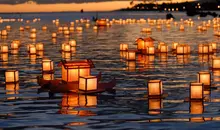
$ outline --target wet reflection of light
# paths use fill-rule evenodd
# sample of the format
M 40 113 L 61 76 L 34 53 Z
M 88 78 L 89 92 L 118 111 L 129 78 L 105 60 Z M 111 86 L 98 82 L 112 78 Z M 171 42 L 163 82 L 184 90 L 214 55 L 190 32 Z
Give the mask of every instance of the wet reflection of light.
M 153 115 L 159 114 L 162 112 L 160 110 L 163 106 L 162 99 L 148 99 L 148 114 Z
M 190 63 L 190 55 L 177 55 L 176 58 L 177 58 L 177 62 L 180 64 L 186 64 Z
M 36 57 L 37 59 L 36 55 L 29 55 L 31 65 L 32 64 L 36 64 Z
M 43 79 L 46 80 L 54 80 L 54 74 L 45 73 L 41 74 L 43 75 Z
M 126 63 L 127 69 L 126 70 L 130 72 L 135 72 L 136 70 L 136 62 L 134 61 L 127 61 Z
M 19 91 L 19 83 L 8 83 L 8 85 L 7 83 L 5 87 L 6 93 L 6 95 L 10 95 L 19 94 L 18 89 Z M 6 99 L 11 100 L 13 100 L 17 98 L 18 97 L 12 96 L 10 96 Z
M 202 114 L 204 110 L 204 105 L 203 101 L 190 101 L 190 114 Z M 190 120 L 192 122 L 204 122 L 204 117 L 191 117 Z

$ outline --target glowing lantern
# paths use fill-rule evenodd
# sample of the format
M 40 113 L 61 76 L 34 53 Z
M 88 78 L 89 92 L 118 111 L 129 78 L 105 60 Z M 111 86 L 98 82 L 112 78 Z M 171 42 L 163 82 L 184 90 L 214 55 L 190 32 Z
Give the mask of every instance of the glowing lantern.
M 70 27 L 69 30 L 69 31 L 73 32 L 74 31 L 74 27 Z
M 126 59 L 129 60 L 136 60 L 136 51 L 132 50 L 128 50 L 127 52 Z
M 190 52 L 190 46 L 189 45 L 181 44 L 179 45 L 177 45 L 176 52 L 176 54 L 189 54 Z
M 127 51 L 128 49 L 128 44 L 122 43 L 120 45 L 120 51 Z
M 73 26 L 74 26 L 74 22 L 70 22 L 70 25 Z
M 96 21 L 96 25 L 99 26 L 106 26 L 107 22 L 106 19 L 99 19 Z
M 3 62 L 7 62 L 8 60 L 8 53 L 2 53 L 1 55 L 0 53 L 1 59 Z
M 217 48 L 217 43 L 215 42 L 211 42 L 213 43 L 210 43 L 212 47 L 213 50 L 216 50 Z
M 137 49 L 140 50 L 144 49 L 144 44 L 145 46 L 144 40 L 142 38 L 138 38 L 136 41 L 137 45 Z
M 31 31 L 31 33 L 36 33 L 37 32 L 36 28 L 32 28 Z
M 168 46 L 166 45 L 161 45 L 160 48 L 160 52 L 163 53 L 167 53 L 168 51 Z
M 34 54 L 35 56 L 36 52 L 36 47 L 34 46 L 30 46 L 29 49 L 29 53 L 30 55 Z
M 8 83 L 15 83 L 19 81 L 19 72 L 16 70 L 6 70 L 5 73 L 5 82 Z
M 76 40 L 70 40 L 69 43 L 70 46 L 72 47 L 76 47 Z
M 167 45 L 163 42 L 159 42 L 158 47 L 158 49 L 159 51 L 162 45 Z
M 64 31 L 69 30 L 69 28 L 65 26 L 63 28 Z
M 21 27 L 20 26 L 19 31 L 24 31 L 24 27 Z
M 155 47 L 153 46 L 149 46 L 143 51 L 145 51 L 144 54 L 153 55 L 155 54 Z
M 79 76 L 89 76 L 90 74 L 90 68 L 94 66 L 92 62 L 93 61 L 87 60 L 85 61 L 72 61 L 66 62 L 68 61 L 62 61 L 62 80 L 68 82 L 79 81 Z
M 58 31 L 63 31 L 63 27 L 58 27 Z
M 215 57 L 214 59 L 213 57 L 212 64 L 212 68 L 215 69 L 220 69 L 220 57 Z
M 8 46 L 6 45 L 1 45 L 0 47 L 1 53 L 8 53 Z
M 70 52 L 71 50 L 70 51 L 71 46 L 69 44 L 63 43 L 62 46 L 62 51 L 66 52 Z
M 36 33 L 31 33 L 30 36 L 30 38 L 35 39 L 36 37 Z
M 96 30 L 99 28 L 96 26 L 94 26 L 93 29 Z
M 162 85 L 162 81 L 160 80 L 149 80 L 148 83 L 148 96 L 151 97 L 157 97 L 162 95 L 163 91 Z
M 82 27 L 76 27 L 76 30 L 81 32 L 83 29 Z
M 64 30 L 64 35 L 69 35 L 70 34 L 69 30 Z
M 205 44 L 199 44 L 198 49 L 198 53 L 205 54 L 209 53 L 209 49 L 210 51 L 209 46 L 207 43 L 207 45 Z
M 161 113 L 160 109 L 162 108 L 162 103 L 161 99 L 150 99 L 152 98 L 148 99 L 148 114 L 153 115 L 160 114 Z
M 6 27 L 7 30 L 10 30 L 11 28 L 10 24 L 9 26 L 8 24 Z
M 97 77 L 95 76 L 80 76 L 79 79 L 79 90 L 84 91 L 98 90 L 97 89 Z
M 42 76 L 44 80 L 54 80 L 54 74 L 52 73 L 43 73 Z
M 190 83 L 190 92 L 189 90 L 190 94 L 190 99 L 193 100 L 202 100 L 203 98 L 203 92 L 204 86 L 203 88 L 203 83 Z
M 44 44 L 42 43 L 37 43 L 36 46 L 36 51 L 43 51 L 44 49 Z
M 154 42 L 153 44 L 154 40 L 154 39 L 150 37 L 146 38 L 144 40 L 144 48 L 142 49 L 145 49 L 150 46 L 154 46 Z
M 47 30 L 47 26 L 43 26 L 42 29 L 43 30 L 45 30 L 43 31 Z
M 54 68 L 53 65 L 53 61 L 48 59 L 43 59 L 42 62 L 42 71 L 45 72 L 52 72 Z
M 177 46 L 179 43 L 175 42 L 173 42 L 172 45 L 172 49 L 175 50 L 176 50 Z
M 57 34 L 56 33 L 52 33 L 52 38 L 56 38 L 57 36 Z
M 180 29 L 179 27 L 180 31 L 184 31 L 184 25 L 180 25 Z
M 1 33 L 2 36 L 7 36 L 8 35 L 7 30 L 2 30 Z
M 210 86 L 211 84 L 211 76 L 210 72 L 202 71 L 204 72 L 199 72 L 198 75 L 197 82 L 202 83 L 203 83 L 204 86 Z
M 19 47 L 18 42 L 12 42 L 11 45 L 11 49 L 18 49 Z

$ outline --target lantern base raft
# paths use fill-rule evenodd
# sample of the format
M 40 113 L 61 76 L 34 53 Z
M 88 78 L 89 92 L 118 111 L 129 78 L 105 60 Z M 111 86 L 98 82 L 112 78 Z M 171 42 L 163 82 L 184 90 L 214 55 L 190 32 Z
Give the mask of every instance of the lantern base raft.
M 38 89 L 38 93 L 44 92 L 59 93 L 66 93 L 70 92 L 72 93 L 87 94 L 91 94 L 105 92 L 114 92 L 114 88 L 116 85 L 116 79 L 114 78 L 110 81 L 106 83 L 100 83 L 101 77 L 101 73 L 100 73 L 96 76 L 98 80 L 97 89 L 95 90 L 82 91 L 78 89 L 79 87 L 79 83 L 78 81 L 74 82 L 67 82 L 60 80 L 62 79 L 49 80 L 45 80 L 42 78 L 38 76 L 38 84 L 42 87 Z

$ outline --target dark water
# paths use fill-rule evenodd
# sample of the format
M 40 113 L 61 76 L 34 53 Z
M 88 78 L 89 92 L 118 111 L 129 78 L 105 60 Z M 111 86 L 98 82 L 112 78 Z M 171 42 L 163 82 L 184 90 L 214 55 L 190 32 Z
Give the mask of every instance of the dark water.
M 136 38 L 149 36 L 140 32 L 143 27 L 150 26 L 146 24 L 116 24 L 107 28 L 102 28 L 97 31 L 92 30 L 92 26 L 84 29 L 83 33 L 75 32 L 71 33 L 70 38 L 76 39 L 78 47 L 76 48 L 76 52 L 71 55 L 71 60 L 84 59 L 92 59 L 96 67 L 91 73 L 96 74 L 101 71 L 103 74 L 103 81 L 108 81 L 115 76 L 117 80 L 116 94 L 103 93 L 99 95 L 95 95 L 85 96 L 73 94 L 57 94 L 51 100 L 46 92 L 38 94 L 37 91 L 40 87 L 37 83 L 36 77 L 41 75 L 41 60 L 43 56 L 50 58 L 55 62 L 55 78 L 61 78 L 61 68 L 56 65 L 63 57 L 59 51 L 62 43 L 68 40 L 60 33 L 55 43 L 51 38 L 51 33 L 57 30 L 56 26 L 51 23 L 53 19 L 59 18 L 62 25 L 79 18 L 92 18 L 96 13 L 86 13 L 82 14 L 78 13 L 51 13 L 46 14 L 23 14 L 22 18 L 26 19 L 41 18 L 41 22 L 32 23 L 28 24 L 33 27 L 37 28 L 37 37 L 36 41 L 29 39 L 29 31 L 19 32 L 18 28 L 27 24 L 15 22 L 1 24 L 1 29 L 10 24 L 12 28 L 7 39 L 1 39 L 1 44 L 8 44 L 15 39 L 20 39 L 22 43 L 18 55 L 14 55 L 8 54 L 8 62 L 1 62 L 1 76 L 0 80 L 4 82 L 4 70 L 13 68 L 19 70 L 20 79 L 19 86 L 16 90 L 10 90 L 10 86 L 0 88 L 0 128 L 7 129 L 47 129 L 81 129 L 101 129 L 118 130 L 141 129 L 169 130 L 200 129 L 220 129 L 219 121 L 220 119 L 220 102 L 219 89 L 213 90 L 206 96 L 208 100 L 204 104 L 204 111 L 200 114 L 190 114 L 190 103 L 183 100 L 188 97 L 189 89 L 189 83 L 196 80 L 198 71 L 208 70 L 211 64 L 211 58 L 206 59 L 206 56 L 198 56 L 196 51 L 198 43 L 207 43 L 213 41 L 219 42 L 219 39 L 213 36 L 213 28 L 209 28 L 207 32 L 197 32 L 196 27 L 201 24 L 203 20 L 207 20 L 212 17 L 201 18 L 199 21 L 197 17 L 193 17 L 195 23 L 193 27 L 185 25 L 185 32 L 180 32 L 178 27 L 173 26 L 169 29 L 164 26 L 162 31 L 157 31 L 154 26 L 151 36 L 159 41 L 163 41 L 168 44 L 170 49 L 173 41 L 190 44 L 192 52 L 188 57 L 176 57 L 170 53 L 166 55 L 155 55 L 150 63 L 147 56 L 137 56 L 136 69 L 126 67 L 127 62 L 120 57 L 119 47 L 120 43 L 128 43 L 130 48 L 135 48 L 134 42 Z M 151 79 L 159 79 L 163 81 L 164 92 L 169 94 L 165 99 L 149 101 L 146 97 L 146 81 Z M 137 18 L 165 18 L 165 13 L 143 12 L 110 12 L 106 13 L 99 13 L 99 17 L 116 18 Z M 26 50 L 26 45 L 30 43 L 37 43 L 43 41 L 45 49 L 42 56 L 30 57 Z M 160 104 L 161 109 L 157 110 L 150 110 L 150 103 Z M 216 76 L 212 76 L 213 85 L 218 86 L 220 77 Z M 187 18 L 184 13 L 173 13 L 177 20 L 181 18 Z M 1 15 L 5 18 L 17 18 L 20 16 L 13 14 Z M 48 29 L 46 32 L 41 30 L 42 25 L 47 25 Z M 198 110 L 202 107 L 198 105 Z M 87 98 L 87 104 L 84 102 Z M 197 118 L 197 122 L 193 121 Z

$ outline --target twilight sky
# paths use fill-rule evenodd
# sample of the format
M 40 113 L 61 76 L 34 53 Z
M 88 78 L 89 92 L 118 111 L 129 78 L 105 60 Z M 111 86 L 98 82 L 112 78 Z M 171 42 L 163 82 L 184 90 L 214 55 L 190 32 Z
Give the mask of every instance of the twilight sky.
M 66 11 L 79 11 L 82 9 L 84 9 L 84 11 L 109 11 L 118 9 L 123 8 L 129 7 L 130 5 L 130 1 L 128 0 L 0 0 L 0 12 L 47 12 Z M 172 0 L 172 2 L 176 2 L 176 1 L 180 2 L 185 1 L 187 0 Z M 136 4 L 142 2 L 138 0 L 134 0 L 135 5 Z M 189 0 L 187 1 L 191 1 L 193 0 Z

